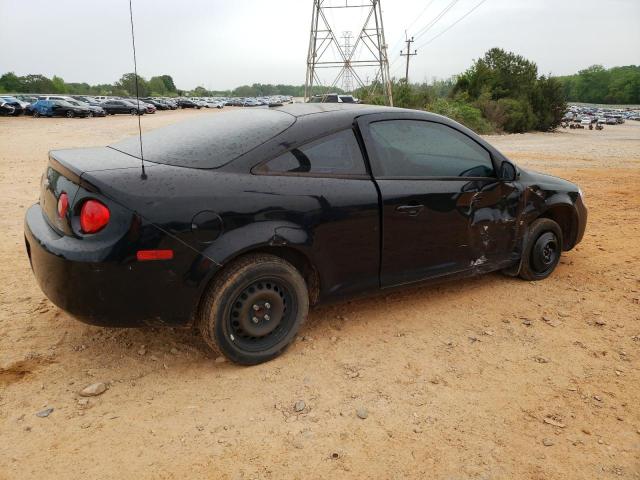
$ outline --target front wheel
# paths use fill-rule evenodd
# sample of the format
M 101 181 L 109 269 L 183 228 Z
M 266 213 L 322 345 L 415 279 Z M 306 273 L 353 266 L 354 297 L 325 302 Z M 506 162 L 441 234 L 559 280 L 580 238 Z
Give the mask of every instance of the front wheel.
M 74 113 L 74 112 L 70 110 L 66 112 L 66 117 L 69 118 L 73 118 L 75 114 Z
M 526 280 L 541 280 L 547 278 L 555 269 L 559 262 L 561 254 L 563 242 L 562 231 L 558 224 L 553 220 L 545 218 L 534 220 L 529 229 L 528 241 L 523 253 L 522 262 L 520 270 L 520 277 Z
M 131 109 L 130 112 L 131 115 L 136 115 L 137 113 L 136 109 Z
M 234 362 L 245 365 L 253 365 L 268 361 L 280 355 L 291 342 L 308 314 L 309 300 L 307 286 L 301 274 L 288 262 L 276 256 L 261 254 L 244 256 L 228 265 L 213 282 L 205 294 L 198 313 L 198 327 L 206 343 L 215 351 L 220 352 Z

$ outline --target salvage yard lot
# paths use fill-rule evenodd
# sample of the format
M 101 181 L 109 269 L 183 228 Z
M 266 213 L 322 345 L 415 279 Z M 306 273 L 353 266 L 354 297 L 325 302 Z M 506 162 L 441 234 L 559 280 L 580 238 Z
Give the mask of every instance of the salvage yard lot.
M 582 186 L 590 214 L 584 242 L 564 256 L 552 278 L 536 284 L 495 274 L 469 280 L 417 288 L 313 309 L 300 337 L 284 355 L 267 364 L 246 368 L 214 360 L 198 336 L 188 331 L 163 329 L 133 330 L 102 329 L 77 322 L 50 304 L 35 283 L 24 249 L 22 226 L 24 212 L 36 199 L 48 149 L 102 145 L 137 133 L 137 117 L 111 117 L 90 120 L 64 119 L 0 118 L 0 182 L 4 206 L 0 213 L 0 465 L 0 479 L 43 478 L 431 478 L 640 479 L 640 121 L 608 127 L 603 131 L 575 130 L 487 138 L 517 164 L 566 178 Z M 225 111 L 179 111 L 142 117 L 143 129 L 151 129 L 198 115 L 224 115 Z M 77 392 L 93 382 L 105 382 L 110 388 L 100 396 L 84 399 Z M 54 408 L 46 419 L 34 415 L 47 408 Z

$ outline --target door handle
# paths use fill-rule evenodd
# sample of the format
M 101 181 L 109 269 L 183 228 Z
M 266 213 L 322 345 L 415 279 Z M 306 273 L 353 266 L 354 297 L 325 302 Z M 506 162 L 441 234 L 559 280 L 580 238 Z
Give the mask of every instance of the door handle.
M 424 205 L 419 204 L 421 205 L 402 205 L 395 208 L 398 213 L 402 213 L 407 214 L 411 216 L 416 216 L 421 212 L 424 207 Z

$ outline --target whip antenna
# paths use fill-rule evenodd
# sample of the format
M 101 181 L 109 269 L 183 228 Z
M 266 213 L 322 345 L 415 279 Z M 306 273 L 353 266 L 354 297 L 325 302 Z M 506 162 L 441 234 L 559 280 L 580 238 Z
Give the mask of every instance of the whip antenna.
M 134 26 L 132 8 L 132 0 L 129 0 L 130 19 L 131 25 L 131 30 L 133 53 L 134 66 L 135 84 L 135 88 L 137 107 L 137 112 L 139 132 L 140 153 L 142 173 L 141 171 L 141 178 L 146 179 L 147 177 L 145 171 L 143 151 L 142 137 L 141 122 L 138 78 L 137 69 L 136 50 L 135 43 Z

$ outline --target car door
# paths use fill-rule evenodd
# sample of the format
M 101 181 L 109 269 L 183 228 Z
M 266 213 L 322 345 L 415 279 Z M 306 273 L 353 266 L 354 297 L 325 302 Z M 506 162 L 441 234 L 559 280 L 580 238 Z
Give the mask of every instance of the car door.
M 520 195 L 518 186 L 498 180 L 492 156 L 488 149 L 467 133 L 451 125 L 417 114 L 380 114 L 361 117 L 358 121 L 367 149 L 374 177 L 381 195 L 382 217 L 381 285 L 385 287 L 413 282 L 478 268 L 490 269 L 507 262 L 511 255 L 515 241 L 515 231 Z

